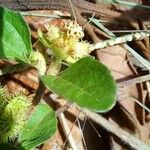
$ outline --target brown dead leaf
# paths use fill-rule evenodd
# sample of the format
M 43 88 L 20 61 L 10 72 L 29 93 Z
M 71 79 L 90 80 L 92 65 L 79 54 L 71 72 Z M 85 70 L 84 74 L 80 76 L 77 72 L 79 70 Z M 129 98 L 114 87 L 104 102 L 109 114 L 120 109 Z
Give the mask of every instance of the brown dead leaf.
M 117 100 L 119 105 L 116 106 L 109 114 L 109 119 L 110 121 L 134 134 L 143 140 L 143 141 L 148 142 L 149 132 L 149 127 L 144 125 L 143 124 L 142 119 L 143 121 L 143 108 L 138 106 L 138 104 L 133 101 L 131 97 L 133 97 L 142 102 L 143 93 L 141 85 L 129 85 L 131 86 L 126 86 L 120 89 L 118 89 L 118 96 Z M 138 76 L 138 74 L 134 71 L 135 69 L 130 64 L 127 55 L 127 50 L 120 46 L 114 46 L 101 50 L 97 51 L 97 55 L 98 59 L 108 67 L 111 71 L 113 76 L 115 77 L 116 81 L 124 81 Z M 118 143 L 116 138 L 110 138 L 113 144 L 116 143 L 115 147 L 117 146 L 119 150 L 122 146 L 120 147 L 117 143 Z

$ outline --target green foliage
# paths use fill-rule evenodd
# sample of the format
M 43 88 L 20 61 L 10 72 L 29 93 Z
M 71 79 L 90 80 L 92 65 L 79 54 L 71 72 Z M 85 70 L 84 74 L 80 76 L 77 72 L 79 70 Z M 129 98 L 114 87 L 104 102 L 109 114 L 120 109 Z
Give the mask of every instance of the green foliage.
M 41 77 L 41 79 L 46 86 L 51 90 L 61 96 L 62 96 L 72 102 L 76 102 L 79 106 L 88 108 L 95 111 L 100 112 L 105 112 L 112 108 L 115 104 L 116 100 L 116 85 L 114 80 L 106 66 L 90 57 L 86 57 L 81 59 L 70 67 L 56 76 L 46 75 Z
M 28 150 L 37 146 L 49 139 L 55 132 L 57 127 L 57 122 L 56 118 L 55 113 L 48 105 L 44 104 L 39 104 L 36 108 L 35 110 L 31 115 L 27 124 L 18 140 L 18 141 L 20 144 L 20 149 Z
M 31 39 L 29 29 L 27 24 L 19 12 L 15 12 L 6 8 L 0 7 L 0 57 L 14 60 L 18 61 L 22 61 L 26 63 L 28 62 L 28 60 L 27 58 L 32 50 L 31 43 Z
M 59 58 L 58 56 L 63 55 L 63 50 L 65 50 L 70 46 L 66 54 L 70 53 L 70 47 L 75 50 L 72 56 L 67 55 L 65 59 L 64 58 L 58 59 L 61 66 L 61 60 L 65 60 L 67 62 L 77 62 L 75 63 L 64 71 L 55 76 L 49 75 L 45 75 L 46 67 L 46 63 L 45 59 L 42 54 L 38 52 L 32 51 L 31 39 L 29 30 L 28 26 L 19 12 L 15 12 L 6 8 L 0 7 L 0 58 L 6 59 L 13 60 L 25 63 L 35 67 L 39 71 L 39 75 L 43 75 L 41 78 L 42 81 L 48 88 L 72 102 L 78 103 L 77 104 L 82 107 L 85 107 L 98 112 L 105 112 L 111 109 L 115 105 L 116 101 L 116 85 L 114 80 L 106 66 L 91 57 L 83 57 L 89 55 L 91 47 L 89 43 L 83 42 L 79 40 L 81 37 L 76 39 L 75 42 L 77 44 L 72 44 L 72 40 L 74 40 L 74 32 L 66 32 L 65 36 L 67 40 L 56 40 L 56 47 L 47 46 L 58 49 L 61 44 L 59 43 L 62 41 L 62 47 L 52 55 Z M 48 105 L 44 104 L 40 104 L 33 109 L 35 109 L 30 115 L 29 106 L 31 109 L 31 104 L 28 103 L 26 97 L 22 95 L 16 95 L 12 96 L 8 95 L 3 89 L 0 89 L 0 143 L 11 142 L 18 137 L 17 143 L 17 147 L 20 149 L 28 150 L 33 148 L 41 144 L 47 140 L 55 133 L 57 126 L 57 121 L 55 113 Z M 71 24 L 65 28 L 72 30 L 72 25 L 76 30 L 76 25 Z M 1 144 L 0 147 L 4 147 L 4 149 L 9 149 L 10 145 L 3 145 Z M 54 38 L 50 31 L 47 36 Z M 71 42 L 70 40 L 70 36 L 73 36 Z M 9 69 L 6 69 L 5 72 L 9 72 Z M 82 28 L 77 26 L 80 31 Z M 42 41 L 46 47 L 45 41 Z M 27 121 L 27 114 L 31 116 L 29 116 Z M 42 38 L 44 34 L 40 36 Z M 65 46 L 63 45 L 65 41 Z M 76 60 L 80 59 L 79 61 Z

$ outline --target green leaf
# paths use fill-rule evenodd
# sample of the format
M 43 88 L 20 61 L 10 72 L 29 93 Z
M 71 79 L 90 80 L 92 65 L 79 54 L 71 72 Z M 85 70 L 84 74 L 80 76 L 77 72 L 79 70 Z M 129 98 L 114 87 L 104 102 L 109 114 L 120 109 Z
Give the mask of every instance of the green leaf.
M 77 103 L 79 106 L 88 108 L 95 111 L 100 112 L 105 112 L 109 110 L 115 105 L 116 101 L 116 85 L 114 80 L 106 66 L 105 66 L 101 63 L 99 61 L 95 60 L 91 57 L 84 57 L 67 69 L 56 76 L 46 75 L 41 77 L 41 79 L 46 86 L 51 90 L 61 96 L 69 100 L 69 101 Z
M 45 141 L 49 139 L 55 132 L 57 127 L 57 122 L 56 118 L 55 113 L 48 105 L 44 104 L 39 104 L 36 108 L 36 109 L 32 114 L 30 117 L 28 122 L 27 125 L 23 131 L 23 132 L 20 136 L 18 140 L 20 145 L 19 148 L 22 149 L 28 150 L 37 146 L 41 144 Z
M 28 26 L 27 24 L 19 12 L 15 12 L 6 8 L 0 7 L 0 57 L 6 59 L 11 59 L 13 60 L 27 62 L 28 60 L 27 58 L 32 50 L 31 43 L 31 38 Z

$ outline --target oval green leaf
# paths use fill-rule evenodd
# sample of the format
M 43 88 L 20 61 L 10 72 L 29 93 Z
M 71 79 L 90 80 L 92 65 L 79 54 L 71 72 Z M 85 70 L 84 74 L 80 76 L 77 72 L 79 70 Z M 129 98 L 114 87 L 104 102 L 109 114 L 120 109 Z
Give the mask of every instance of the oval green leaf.
M 57 128 L 57 121 L 55 113 L 47 104 L 39 104 L 36 108 L 35 110 L 30 117 L 26 127 L 25 128 L 22 133 L 19 137 L 18 141 L 19 143 L 19 149 L 21 149 L 28 150 L 33 148 L 41 144 L 50 138 L 55 132 Z
M 116 84 L 109 70 L 103 64 L 96 60 L 91 57 L 84 57 L 78 61 L 70 67 L 56 76 L 46 75 L 41 77 L 42 82 L 51 90 L 57 94 L 69 100 L 69 101 L 77 103 L 79 106 L 87 108 L 97 112 L 105 112 L 109 110 L 115 105 L 116 101 Z
M 26 63 L 27 63 L 28 59 L 27 58 L 32 50 L 31 42 L 31 38 L 28 25 L 27 24 L 19 12 L 15 12 L 6 8 L 0 7 L 0 57 L 6 59 L 10 59 L 18 61 L 22 61 Z

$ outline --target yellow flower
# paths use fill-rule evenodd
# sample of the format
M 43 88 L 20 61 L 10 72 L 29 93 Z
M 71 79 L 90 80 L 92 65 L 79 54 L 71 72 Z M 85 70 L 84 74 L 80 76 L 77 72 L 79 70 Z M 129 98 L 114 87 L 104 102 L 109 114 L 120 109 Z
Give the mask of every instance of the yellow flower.
M 64 28 L 64 32 L 65 31 L 67 36 L 69 37 L 67 38 L 75 38 L 79 40 L 80 39 L 84 37 L 84 33 L 82 27 L 80 26 L 75 22 L 71 21 L 71 22 L 65 24 Z
M 73 63 L 80 59 L 81 58 L 88 55 L 91 51 L 91 47 L 94 45 L 92 45 L 87 42 L 82 40 L 83 36 L 84 38 L 84 33 L 82 27 L 80 26 L 76 23 L 71 21 L 71 22 L 66 23 L 62 29 L 60 29 L 56 26 L 53 25 L 47 26 L 47 30 L 48 30 L 47 34 L 45 34 L 41 32 L 39 32 L 39 38 L 40 40 L 46 47 L 51 49 L 54 56 L 55 57 L 58 59 L 67 61 L 69 63 Z
M 47 36 L 48 40 L 51 41 L 58 39 L 60 37 L 61 33 L 59 28 L 53 25 L 46 25 L 47 31 L 48 29 Z
M 88 43 L 89 42 L 82 41 L 81 42 L 77 42 L 75 43 L 72 51 L 73 51 L 72 54 L 70 54 L 66 61 L 70 63 L 74 63 L 75 62 L 81 58 L 89 55 L 93 47 L 94 46 Z

